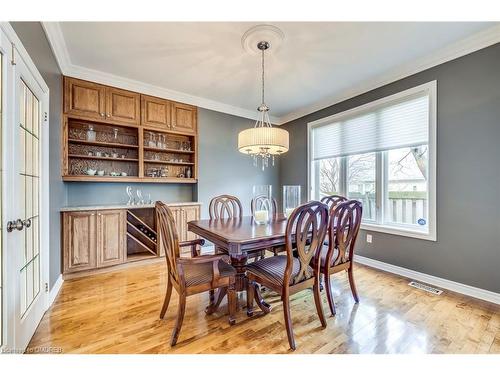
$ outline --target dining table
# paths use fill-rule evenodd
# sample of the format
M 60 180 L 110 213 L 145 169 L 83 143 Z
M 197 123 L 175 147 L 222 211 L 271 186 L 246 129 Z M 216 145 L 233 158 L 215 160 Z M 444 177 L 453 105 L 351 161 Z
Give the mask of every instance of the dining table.
M 285 235 L 287 223 L 287 218 L 282 214 L 277 214 L 272 216 L 267 224 L 260 224 L 256 223 L 252 216 L 245 216 L 238 218 L 228 218 L 197 220 L 188 222 L 188 230 L 209 241 L 214 244 L 216 248 L 220 249 L 230 257 L 231 264 L 236 270 L 236 283 L 235 288 L 237 292 L 246 291 L 247 283 L 247 279 L 245 274 L 248 255 L 254 252 L 285 244 Z M 217 296 L 211 304 L 207 307 L 207 311 L 212 312 L 216 310 L 220 303 L 226 292 L 224 289 L 219 289 Z M 258 290 L 255 294 L 255 299 L 259 307 L 265 311 L 270 311 L 270 307 L 263 299 Z

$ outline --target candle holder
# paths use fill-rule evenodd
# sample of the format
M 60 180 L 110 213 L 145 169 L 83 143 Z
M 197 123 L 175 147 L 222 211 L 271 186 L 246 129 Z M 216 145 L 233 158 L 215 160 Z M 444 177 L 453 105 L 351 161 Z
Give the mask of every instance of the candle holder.
M 269 223 L 272 213 L 272 185 L 257 185 L 253 187 L 253 192 L 254 208 L 252 213 L 254 222 L 259 225 L 265 225 Z
M 300 206 L 301 193 L 301 189 L 300 185 L 283 185 L 283 211 L 284 215 L 288 218 L 296 207 Z

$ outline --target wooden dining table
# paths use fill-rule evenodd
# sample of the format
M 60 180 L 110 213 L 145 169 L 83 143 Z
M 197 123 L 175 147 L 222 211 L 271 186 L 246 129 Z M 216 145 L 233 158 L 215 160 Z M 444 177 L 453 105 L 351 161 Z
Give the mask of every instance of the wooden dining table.
M 246 291 L 247 279 L 245 274 L 248 254 L 257 251 L 285 244 L 285 234 L 287 223 L 287 218 L 282 214 L 277 214 L 272 217 L 268 224 L 256 224 L 252 216 L 245 216 L 241 218 L 196 220 L 188 222 L 188 230 L 211 242 L 217 247 L 222 249 L 229 255 L 232 266 L 237 270 L 235 291 Z M 206 310 L 213 311 L 217 308 L 225 294 L 225 290 L 219 290 L 214 302 Z M 270 310 L 270 306 L 263 300 L 260 293 L 256 293 L 255 298 L 257 303 L 262 310 Z

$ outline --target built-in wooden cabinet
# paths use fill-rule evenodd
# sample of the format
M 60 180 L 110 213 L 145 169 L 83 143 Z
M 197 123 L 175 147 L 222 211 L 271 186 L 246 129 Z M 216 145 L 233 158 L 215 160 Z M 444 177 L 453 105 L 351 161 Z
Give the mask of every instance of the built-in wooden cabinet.
M 124 261 L 126 251 L 125 247 L 126 213 L 124 210 L 107 210 L 105 211 L 99 211 L 97 214 L 96 228 L 97 234 L 97 268 L 123 263 Z
M 90 82 L 71 78 L 65 78 L 64 83 L 64 113 L 71 115 L 82 116 L 93 119 L 105 120 L 106 116 L 106 90 L 105 86 Z
M 120 122 L 124 122 L 132 124 L 139 125 L 141 120 L 140 116 L 141 112 L 140 103 L 140 94 L 128 91 L 110 87 L 106 87 L 106 114 L 107 120 L 120 123 Z
M 157 128 L 161 130 L 171 130 L 171 102 L 167 100 L 149 96 L 141 95 L 141 116 L 142 114 L 141 124 L 145 126 Z
M 193 106 L 69 77 L 64 77 L 64 106 L 62 140 L 63 161 L 62 166 L 62 177 L 64 181 L 122 182 L 197 183 L 197 108 Z
M 132 262 L 150 259 L 156 259 L 165 255 L 158 235 L 155 211 L 154 207 L 144 208 L 134 206 L 127 208 L 91 210 L 87 211 L 66 211 L 62 213 L 63 257 L 63 270 L 65 278 L 97 272 L 97 270 Z M 200 219 L 200 204 L 193 203 L 191 204 L 174 204 L 169 206 L 173 213 L 180 241 L 195 239 L 197 236 L 187 230 L 187 222 Z M 190 247 L 181 248 L 183 258 L 190 255 Z
M 172 130 L 189 134 L 195 134 L 197 131 L 197 108 L 189 105 L 173 102 L 172 105 Z
M 96 268 L 97 243 L 96 230 L 96 211 L 82 211 L 80 212 L 68 212 L 63 215 L 63 255 L 64 273 L 74 272 L 88 270 Z

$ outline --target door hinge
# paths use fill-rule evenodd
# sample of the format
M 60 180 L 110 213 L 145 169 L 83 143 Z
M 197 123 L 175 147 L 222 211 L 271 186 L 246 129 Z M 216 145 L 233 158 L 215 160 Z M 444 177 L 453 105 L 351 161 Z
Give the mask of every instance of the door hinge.
M 11 65 L 16 65 L 15 58 L 15 44 L 13 43 L 11 43 L 12 53 Z
M 48 115 L 47 112 L 44 112 L 44 120 L 46 123 L 48 119 Z
M 48 292 L 49 291 L 48 284 L 49 283 L 45 283 L 45 292 Z

